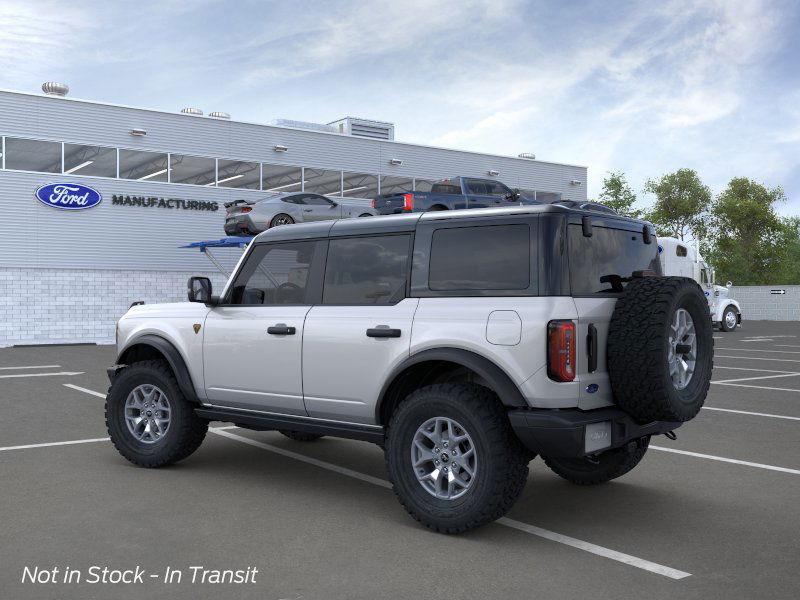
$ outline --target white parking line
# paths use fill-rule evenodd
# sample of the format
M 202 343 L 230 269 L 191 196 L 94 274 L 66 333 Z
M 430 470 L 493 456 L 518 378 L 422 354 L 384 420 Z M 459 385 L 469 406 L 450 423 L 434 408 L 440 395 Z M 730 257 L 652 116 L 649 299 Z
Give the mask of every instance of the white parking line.
M 800 392 L 800 389 L 784 388 L 761 386 L 753 385 L 737 383 L 711 382 L 721 385 L 758 389 L 776 391 Z
M 106 394 L 98 392 L 72 384 L 66 383 L 68 384 L 62 384 L 66 387 L 79 391 L 98 397 L 102 398 L 106 398 Z
M 777 374 L 743 378 L 724 380 L 712 380 L 711 383 L 717 384 L 721 384 L 735 382 L 758 380 L 788 377 L 800 375 L 800 373 L 796 372 L 791 372 L 789 373 Z
M 502 525 L 595 554 L 673 579 L 684 579 L 692 574 L 675 569 L 574 538 L 508 518 L 502 518 L 495 522 Z M 328 470 L 384 488 L 391 489 L 391 485 L 388 481 L 331 463 L 310 457 L 278 447 L 224 431 L 216 429 L 213 432 L 224 437 Z
M 800 345 L 796 345 L 780 344 L 775 344 L 776 347 L 783 347 L 800 348 Z
M 800 354 L 800 351 L 769 350 L 762 349 L 742 348 L 728 348 L 720 347 L 716 350 L 737 351 L 757 352 L 766 353 L 794 354 Z
M 725 369 L 747 371 L 751 371 L 771 373 L 780 373 L 791 374 L 796 372 L 790 371 L 774 370 L 770 369 L 756 368 L 751 368 L 730 366 L 714 365 L 714 369 Z
M 3 447 L 0 447 L 0 451 L 6 451 L 49 447 L 58 446 L 73 445 L 109 441 L 110 438 L 105 437 L 103 438 L 97 438 L 56 442 L 23 445 Z
M 10 370 L 33 369 L 59 368 L 62 366 L 60 365 L 35 365 L 33 366 L 26 366 L 4 367 L 0 367 L 0 370 Z
M 800 475 L 800 470 L 783 467 L 745 461 L 723 457 L 712 455 L 676 449 L 651 445 L 647 448 L 651 449 L 700 458 L 729 463 L 759 468 L 763 469 Z
M 787 362 L 800 363 L 800 360 L 796 359 L 765 358 L 763 357 L 739 356 L 719 355 L 715 354 L 714 358 L 721 358 L 734 359 L 749 360 L 751 361 L 755 360 L 777 362 Z
M 790 420 L 795 420 L 800 421 L 800 417 L 789 416 L 772 414 L 768 413 L 762 413 L 747 411 L 738 410 L 704 406 L 702 408 L 705 410 L 719 411 L 755 416 L 767 417 L 774 418 Z
M 0 378 L 19 378 L 34 377 L 57 376 L 71 376 L 84 374 L 84 372 L 52 372 L 50 373 L 30 373 L 18 374 L 0 375 Z

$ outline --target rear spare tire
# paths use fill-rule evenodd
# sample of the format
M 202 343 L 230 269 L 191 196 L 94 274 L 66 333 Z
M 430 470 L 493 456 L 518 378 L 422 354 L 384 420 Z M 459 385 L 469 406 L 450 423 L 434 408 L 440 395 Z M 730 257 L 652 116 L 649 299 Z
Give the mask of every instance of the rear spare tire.
M 708 392 L 713 364 L 713 329 L 707 301 L 700 286 L 692 279 L 680 277 L 647 277 L 632 280 L 617 303 L 610 323 L 607 348 L 608 368 L 612 390 L 617 404 L 637 421 L 645 423 L 657 420 L 683 422 L 694 418 L 700 410 Z

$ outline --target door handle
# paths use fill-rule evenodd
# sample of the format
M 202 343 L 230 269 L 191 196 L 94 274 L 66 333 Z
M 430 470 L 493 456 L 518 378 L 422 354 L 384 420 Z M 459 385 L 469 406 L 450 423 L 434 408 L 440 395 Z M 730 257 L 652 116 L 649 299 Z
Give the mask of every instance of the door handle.
M 292 326 L 288 326 L 284 324 L 280 323 L 273 326 L 268 327 L 267 333 L 273 335 L 295 335 L 296 331 L 296 328 Z
M 378 338 L 397 338 L 401 337 L 401 330 L 399 329 L 390 328 L 386 326 L 378 326 L 378 327 L 366 329 L 366 333 L 367 337 Z
M 303 209 L 303 212 L 311 212 L 314 210 L 309 208 L 307 209 Z

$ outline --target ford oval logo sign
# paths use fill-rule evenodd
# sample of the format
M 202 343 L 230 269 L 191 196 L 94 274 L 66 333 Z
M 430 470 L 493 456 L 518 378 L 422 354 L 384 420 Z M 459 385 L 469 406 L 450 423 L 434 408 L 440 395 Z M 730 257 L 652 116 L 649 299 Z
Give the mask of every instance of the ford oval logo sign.
M 36 198 L 45 205 L 65 210 L 79 210 L 94 207 L 102 201 L 102 195 L 97 191 L 92 188 L 80 184 L 68 183 L 57 183 L 40 186 L 35 193 Z

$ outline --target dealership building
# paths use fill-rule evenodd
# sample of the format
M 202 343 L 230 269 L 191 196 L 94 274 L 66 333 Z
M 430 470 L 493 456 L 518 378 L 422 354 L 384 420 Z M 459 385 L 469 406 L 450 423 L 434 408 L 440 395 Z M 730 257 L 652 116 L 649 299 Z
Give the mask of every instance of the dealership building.
M 264 124 L 236 121 L 220 111 L 205 115 L 197 109 L 167 112 L 68 98 L 66 85 L 45 84 L 41 95 L 0 90 L 0 338 L 0 347 L 22 344 L 114 342 L 114 323 L 133 301 L 153 302 L 184 301 L 187 277 L 206 274 L 219 287 L 226 278 L 198 249 L 181 248 L 191 242 L 223 238 L 224 203 L 239 199 L 255 200 L 272 191 L 309 191 L 367 202 L 380 193 L 430 189 L 433 180 L 459 175 L 495 179 L 545 199 L 586 200 L 586 167 L 537 161 L 532 155 L 500 156 L 397 142 L 393 124 L 349 117 L 325 125 L 282 120 Z M 81 190 L 70 210 L 58 209 L 44 200 L 68 193 L 71 188 Z M 220 248 L 215 255 L 224 269 L 230 269 L 242 250 Z M 82 191 L 88 187 L 97 192 L 88 201 Z

